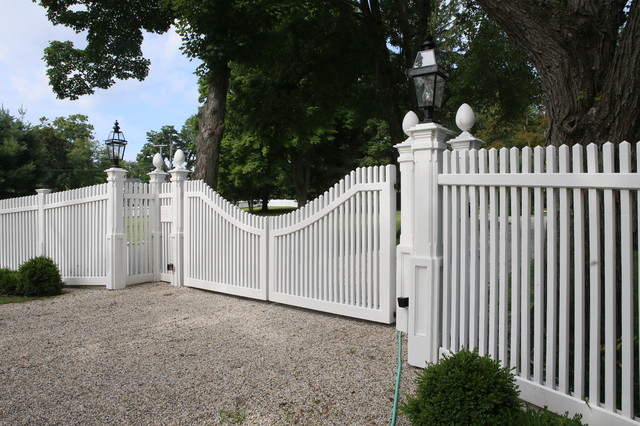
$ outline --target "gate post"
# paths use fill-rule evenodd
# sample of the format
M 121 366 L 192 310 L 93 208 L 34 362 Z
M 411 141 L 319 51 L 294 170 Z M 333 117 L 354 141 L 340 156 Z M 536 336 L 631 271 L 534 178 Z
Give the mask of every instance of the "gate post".
M 36 189 L 37 194 L 38 210 L 38 220 L 37 241 L 36 252 L 38 256 L 42 256 L 46 255 L 46 234 L 45 223 L 44 208 L 47 194 L 51 193 L 51 189 Z
M 407 131 L 420 121 L 417 116 L 412 110 L 405 115 L 402 126 L 405 133 L 410 138 L 394 146 L 399 152 L 398 160 L 400 173 L 401 227 L 400 241 L 396 249 L 396 295 L 398 299 L 396 309 L 396 329 L 408 334 L 408 309 L 403 301 L 409 298 L 411 281 L 410 277 L 412 273 L 411 266 L 411 257 L 413 250 L 413 202 L 414 180 L 414 160 L 412 148 L 413 139 Z
M 106 252 L 107 274 L 107 288 L 112 290 L 115 289 L 122 289 L 126 287 L 127 266 L 126 257 L 127 252 L 125 239 L 124 226 L 124 186 L 126 170 L 114 167 L 106 170 L 108 183 L 107 190 L 108 199 L 107 202 L 107 231 L 106 240 L 107 248 Z
M 170 171 L 173 192 L 172 211 L 172 229 L 171 236 L 173 256 L 173 268 L 172 285 L 180 287 L 184 285 L 184 185 L 190 171 L 183 167 L 185 160 L 184 154 L 181 150 L 177 150 L 174 156 L 174 160 L 175 168 Z
M 152 259 L 153 281 L 160 281 L 161 261 L 161 223 L 160 219 L 161 213 L 161 205 L 159 195 L 161 191 L 161 186 L 166 180 L 167 173 L 163 172 L 161 168 L 164 163 L 164 161 L 160 153 L 156 153 L 153 158 L 154 170 L 148 174 L 150 179 L 150 193 L 154 196 L 150 214 L 150 222 L 152 245 Z
M 438 185 L 438 175 L 442 169 L 442 152 L 446 149 L 445 140 L 448 130 L 435 123 L 419 123 L 413 118 L 408 120 L 405 132 L 410 136 L 406 143 L 410 144 L 413 157 L 413 170 L 414 183 L 411 195 L 413 206 L 413 235 L 411 260 L 409 268 L 408 285 L 404 291 L 409 296 L 408 316 L 408 360 L 411 365 L 423 367 L 429 362 L 437 362 L 440 344 L 442 265 L 442 195 Z

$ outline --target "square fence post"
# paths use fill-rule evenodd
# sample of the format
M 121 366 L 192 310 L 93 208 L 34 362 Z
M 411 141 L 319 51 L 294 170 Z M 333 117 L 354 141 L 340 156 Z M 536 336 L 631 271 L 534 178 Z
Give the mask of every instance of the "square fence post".
M 414 180 L 414 161 L 412 148 L 413 138 L 409 138 L 403 142 L 394 146 L 399 152 L 398 160 L 400 173 L 401 219 L 401 227 L 400 242 L 396 249 L 396 294 L 397 298 L 396 305 L 396 329 L 408 334 L 408 308 L 405 303 L 409 296 L 409 283 L 412 272 L 410 263 L 413 250 L 413 202 Z M 405 131 L 417 123 L 418 117 L 411 111 L 405 117 L 403 124 Z
M 173 268 L 172 285 L 177 286 L 183 286 L 184 284 L 184 191 L 185 182 L 188 178 L 189 170 L 185 169 L 182 165 L 184 161 L 184 154 L 179 149 L 174 156 L 174 163 L 176 167 L 170 171 L 173 191 L 172 214 L 172 229 L 171 236 L 173 256 Z
M 413 157 L 413 191 L 403 196 L 412 198 L 413 209 L 412 226 L 413 235 L 411 261 L 406 266 L 409 270 L 404 292 L 409 297 L 408 316 L 408 360 L 411 365 L 423 367 L 430 362 L 437 362 L 439 353 L 440 338 L 442 279 L 442 197 L 438 182 L 438 176 L 442 168 L 442 152 L 446 148 L 445 139 L 449 130 L 435 123 L 418 123 L 416 117 L 409 121 L 405 120 L 405 132 L 410 136 L 406 143 L 410 144 Z M 407 157 L 406 146 L 401 147 Z M 405 164 L 405 175 L 410 167 Z
M 161 189 L 161 185 L 166 182 L 168 173 L 162 171 L 160 167 L 164 163 L 160 154 L 155 154 L 160 157 L 159 162 L 156 161 L 156 157 L 154 157 L 154 164 L 157 168 L 148 174 L 150 179 L 150 193 L 154 196 L 151 209 L 150 219 L 150 223 L 152 243 L 152 259 L 153 277 L 154 281 L 159 281 L 162 268 L 161 261 L 161 212 L 161 204 L 159 196 Z
M 126 257 L 127 251 L 124 228 L 124 185 L 126 174 L 126 170 L 114 167 L 106 170 L 108 183 L 107 190 L 108 198 L 107 205 L 107 231 L 106 240 L 107 248 L 106 252 L 107 256 L 107 289 L 122 289 L 126 287 L 127 265 L 127 261 Z

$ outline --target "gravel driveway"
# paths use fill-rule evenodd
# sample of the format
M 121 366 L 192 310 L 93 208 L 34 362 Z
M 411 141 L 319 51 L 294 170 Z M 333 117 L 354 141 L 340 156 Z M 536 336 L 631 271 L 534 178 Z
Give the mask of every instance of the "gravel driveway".
M 64 295 L 49 299 L 18 304 L 0 305 L 0 424 L 272 424 L 353 425 L 389 424 L 392 412 L 397 353 L 397 339 L 394 327 L 187 288 L 176 288 L 162 282 L 135 286 L 119 291 L 99 289 L 66 289 Z M 412 392 L 415 369 L 404 364 L 402 393 Z M 408 424 L 401 417 L 398 424 Z

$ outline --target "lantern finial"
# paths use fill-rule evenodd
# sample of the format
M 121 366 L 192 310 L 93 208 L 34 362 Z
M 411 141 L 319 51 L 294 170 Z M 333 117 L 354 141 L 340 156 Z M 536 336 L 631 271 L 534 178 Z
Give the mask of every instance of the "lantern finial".
M 438 62 L 436 47 L 433 37 L 428 35 L 423 45 L 423 50 L 417 54 L 412 68 L 407 71 L 409 77 L 413 78 L 417 102 L 419 108 L 423 115 L 421 122 L 432 122 L 436 112 L 441 108 L 444 97 L 444 86 L 447 79 L 448 75 Z
M 113 131 L 109 134 L 109 138 L 105 142 L 106 146 L 107 144 L 109 158 L 111 159 L 115 167 L 119 167 L 119 163 L 124 159 L 124 154 L 127 143 L 123 133 L 121 131 L 118 121 L 116 120 L 114 124 Z

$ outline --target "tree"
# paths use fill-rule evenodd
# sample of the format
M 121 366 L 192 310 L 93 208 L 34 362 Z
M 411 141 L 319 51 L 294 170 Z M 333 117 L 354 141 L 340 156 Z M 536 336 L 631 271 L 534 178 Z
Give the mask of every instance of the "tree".
M 86 115 L 75 114 L 67 117 L 57 117 L 51 122 L 45 117 L 41 118 L 40 123 L 36 128 L 39 132 L 43 147 L 46 152 L 47 166 L 44 170 L 45 184 L 48 188 L 57 191 L 98 184 L 104 182 L 104 172 L 110 165 L 106 148 L 96 141 L 93 134 L 94 126 L 90 124 Z
M 370 72 L 362 47 L 362 26 L 354 19 L 351 7 L 341 3 L 330 5 L 310 1 L 298 3 L 287 10 L 287 15 L 280 18 L 270 33 L 272 43 L 266 46 L 261 60 L 252 66 L 233 63 L 230 106 L 241 113 L 234 116 L 244 121 L 240 127 L 247 131 L 246 137 L 257 137 L 270 153 L 277 152 L 287 160 L 285 170 L 289 174 L 298 204 L 305 205 L 308 197 L 322 187 L 323 176 L 340 170 L 336 179 L 343 176 L 345 160 L 355 166 L 357 160 L 351 155 L 343 155 L 342 142 L 347 140 L 347 129 L 371 112 L 371 87 L 362 83 L 364 74 Z
M 115 79 L 135 78 L 141 81 L 147 76 L 150 62 L 142 57 L 141 44 L 143 40 L 143 30 L 152 33 L 162 33 L 168 30 L 173 20 L 173 15 L 162 5 L 163 1 L 143 0 L 102 0 L 96 1 L 40 0 L 40 5 L 47 9 L 47 18 L 54 24 L 67 26 L 78 33 L 86 31 L 87 46 L 82 49 L 76 48 L 71 41 L 52 41 L 45 51 L 44 58 L 48 68 L 47 72 L 50 84 L 59 98 L 77 99 L 83 95 L 94 93 L 95 88 L 107 89 L 115 83 Z
M 185 153 L 186 165 L 186 169 L 192 169 L 195 162 L 193 134 L 194 118 L 187 119 L 180 133 L 171 125 L 166 125 L 161 127 L 160 131 L 151 131 L 147 132 L 147 141 L 143 146 L 141 150 L 136 157 L 136 161 L 130 164 L 128 176 L 134 179 L 139 179 L 144 182 L 148 182 L 149 178 L 148 174 L 153 168 L 153 158 L 156 153 L 161 152 L 165 161 L 165 170 L 171 169 L 173 160 L 171 154 L 180 149 Z
M 21 119 L 17 119 L 10 114 L 8 110 L 0 107 L 0 199 L 30 195 L 34 195 L 34 189 L 40 185 L 42 176 L 37 171 L 42 170 L 45 160 L 37 130 L 25 123 Z
M 515 0 L 508 2 L 496 0 L 476 0 L 489 17 L 501 27 L 521 50 L 525 52 L 539 74 L 546 97 L 549 120 L 547 143 L 552 145 L 602 143 L 608 140 L 615 142 L 640 140 L 640 120 L 636 119 L 640 111 L 640 42 L 640 0 L 598 0 L 587 2 L 572 0 L 567 1 L 551 0 Z

